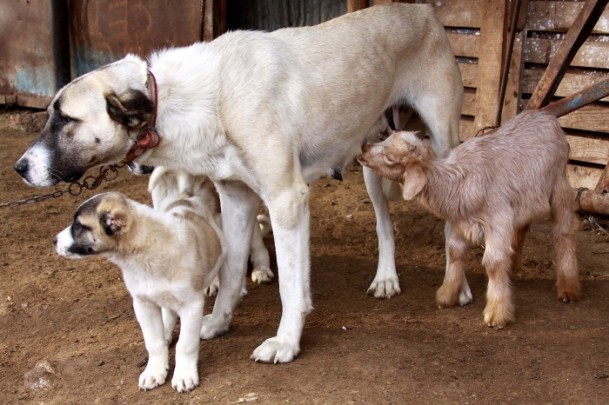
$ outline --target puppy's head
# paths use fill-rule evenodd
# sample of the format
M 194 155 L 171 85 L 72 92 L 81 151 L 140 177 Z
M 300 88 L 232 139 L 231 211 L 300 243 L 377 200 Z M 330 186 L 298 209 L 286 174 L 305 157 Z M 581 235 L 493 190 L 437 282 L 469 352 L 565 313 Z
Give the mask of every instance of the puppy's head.
M 147 69 L 146 62 L 132 55 L 121 60 L 98 69 L 76 79 L 61 89 L 56 95 L 47 109 L 49 118 L 39 137 L 15 164 L 15 169 L 29 185 L 40 187 L 53 185 L 61 181 L 68 182 L 78 180 L 90 167 L 121 162 L 136 142 L 140 130 L 145 127 L 154 110 L 153 102 L 146 95 Z
M 427 181 L 424 169 L 426 162 L 433 158 L 433 153 L 429 145 L 424 141 L 417 137 L 416 133 L 401 131 L 393 134 L 382 142 L 374 144 L 367 144 L 362 147 L 362 154 L 356 159 L 363 165 L 369 167 L 381 176 L 395 181 L 399 181 L 402 186 L 402 195 L 405 200 L 411 200 L 419 194 Z
M 116 252 L 123 237 L 129 232 L 133 219 L 127 198 L 119 193 L 111 192 L 96 195 L 79 206 L 74 216 L 72 224 L 58 234 L 53 241 L 57 253 L 62 256 L 72 258 L 79 258 L 87 256 Z

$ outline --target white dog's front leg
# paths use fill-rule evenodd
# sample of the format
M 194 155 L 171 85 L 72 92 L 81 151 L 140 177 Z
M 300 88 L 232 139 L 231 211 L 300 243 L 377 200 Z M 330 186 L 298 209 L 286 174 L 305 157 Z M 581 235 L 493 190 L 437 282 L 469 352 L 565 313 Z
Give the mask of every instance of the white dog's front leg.
M 282 306 L 282 316 L 276 336 L 268 339 L 255 349 L 252 355 L 252 359 L 262 362 L 277 363 L 291 362 L 300 352 L 299 344 L 306 316 L 312 309 L 310 290 L 309 213 L 308 188 L 305 184 L 298 189 L 285 193 L 279 198 L 267 204 L 270 213 L 275 239 L 279 277 L 279 282 Z
M 242 183 L 234 182 L 224 182 L 216 184 L 221 200 L 222 224 L 226 245 L 226 259 L 220 270 L 220 288 L 218 292 L 212 314 L 204 317 L 200 335 L 202 339 L 209 339 L 224 334 L 228 331 L 234 308 L 240 300 L 242 288 L 244 281 L 252 233 L 255 222 L 255 217 L 260 204 L 258 196 Z
M 181 322 L 179 339 L 176 345 L 176 364 L 172 381 L 172 387 L 179 392 L 186 392 L 190 391 L 199 385 L 198 365 L 199 351 L 199 337 L 202 323 L 203 313 L 203 300 L 191 303 L 187 307 L 180 310 L 179 314 Z
M 167 376 L 168 366 L 168 346 L 165 341 L 163 321 L 160 308 L 152 303 L 133 298 L 134 311 L 141 328 L 146 348 L 148 352 L 148 362 L 146 367 L 139 377 L 139 388 L 142 390 L 148 390 L 164 384 Z
M 368 294 L 372 294 L 377 298 L 390 298 L 401 293 L 398 276 L 396 271 L 395 262 L 395 245 L 392 220 L 391 219 L 387 199 L 383 192 L 381 177 L 369 168 L 364 166 L 363 173 L 366 187 L 374 208 L 376 219 L 376 229 L 378 240 L 378 247 L 379 251 L 378 264 L 376 275 L 368 290 Z

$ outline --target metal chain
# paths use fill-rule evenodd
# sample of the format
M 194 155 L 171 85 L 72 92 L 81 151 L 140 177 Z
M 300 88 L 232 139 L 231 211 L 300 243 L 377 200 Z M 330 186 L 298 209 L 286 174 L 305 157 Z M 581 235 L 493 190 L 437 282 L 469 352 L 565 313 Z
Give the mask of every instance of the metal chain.
M 100 166 L 98 175 L 94 176 L 91 175 L 86 177 L 80 182 L 72 182 L 63 190 L 57 190 L 51 193 L 39 195 L 5 203 L 0 203 L 0 208 L 15 207 L 39 202 L 54 198 L 58 198 L 66 194 L 69 194 L 76 197 L 82 194 L 84 190 L 93 190 L 99 187 L 103 181 L 111 181 L 117 178 L 119 174 L 119 169 L 125 166 L 124 164 L 115 164 L 117 165 L 104 166 Z

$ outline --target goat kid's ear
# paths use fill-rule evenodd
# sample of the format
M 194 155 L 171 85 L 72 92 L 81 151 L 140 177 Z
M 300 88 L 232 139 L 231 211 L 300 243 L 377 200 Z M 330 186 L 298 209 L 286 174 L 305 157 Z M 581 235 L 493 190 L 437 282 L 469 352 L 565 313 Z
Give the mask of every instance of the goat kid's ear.
M 146 126 L 151 117 L 154 110 L 154 103 L 141 91 L 132 89 L 120 95 L 112 93 L 106 95 L 107 111 L 111 119 L 130 129 L 140 129 Z
M 114 210 L 105 212 L 100 215 L 100 222 L 104 230 L 108 236 L 112 236 L 124 234 L 128 231 L 129 227 L 129 219 L 126 213 L 118 208 Z
M 402 184 L 402 193 L 403 199 L 408 201 L 412 200 L 421 192 L 427 181 L 427 178 L 420 165 L 409 165 L 404 172 L 401 184 Z

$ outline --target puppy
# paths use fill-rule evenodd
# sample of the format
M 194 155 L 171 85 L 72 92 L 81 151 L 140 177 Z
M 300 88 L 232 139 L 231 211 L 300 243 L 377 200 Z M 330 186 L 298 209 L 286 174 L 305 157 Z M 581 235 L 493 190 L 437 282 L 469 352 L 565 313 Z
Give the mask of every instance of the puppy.
M 131 162 L 128 166 L 131 172 L 138 175 L 148 174 L 152 173 L 149 179 L 148 190 L 151 195 L 153 208 L 163 210 L 170 204 L 182 193 L 201 197 L 211 212 L 218 227 L 222 228 L 222 224 L 220 208 L 220 200 L 212 181 L 205 175 L 193 175 L 180 170 L 174 170 L 161 166 L 155 168 Z M 251 280 L 257 284 L 270 283 L 274 277 L 274 273 L 270 268 L 270 260 L 269 253 L 264 244 L 263 238 L 271 232 L 270 219 L 265 215 L 257 215 L 258 226 L 254 228 L 250 249 L 250 260 L 252 264 Z M 206 289 L 206 294 L 211 297 L 217 294 L 219 287 L 219 277 L 216 277 L 210 286 Z M 244 277 L 241 292 L 242 297 L 247 294 Z
M 202 325 L 205 290 L 216 276 L 225 256 L 225 244 L 221 231 L 216 225 L 204 197 L 183 195 L 175 199 L 160 211 L 129 199 L 121 193 L 112 192 L 97 195 L 84 202 L 76 211 L 72 224 L 59 233 L 53 241 L 58 255 L 70 258 L 80 258 L 97 255 L 106 257 L 121 268 L 126 286 L 133 299 L 134 310 L 142 331 L 148 355 L 147 366 L 139 378 L 139 388 L 143 390 L 153 389 L 165 382 L 168 370 L 168 349 L 177 316 L 181 318 L 181 329 L 176 348 L 176 364 L 171 386 L 179 392 L 188 392 L 199 384 L 198 368 L 199 340 Z

